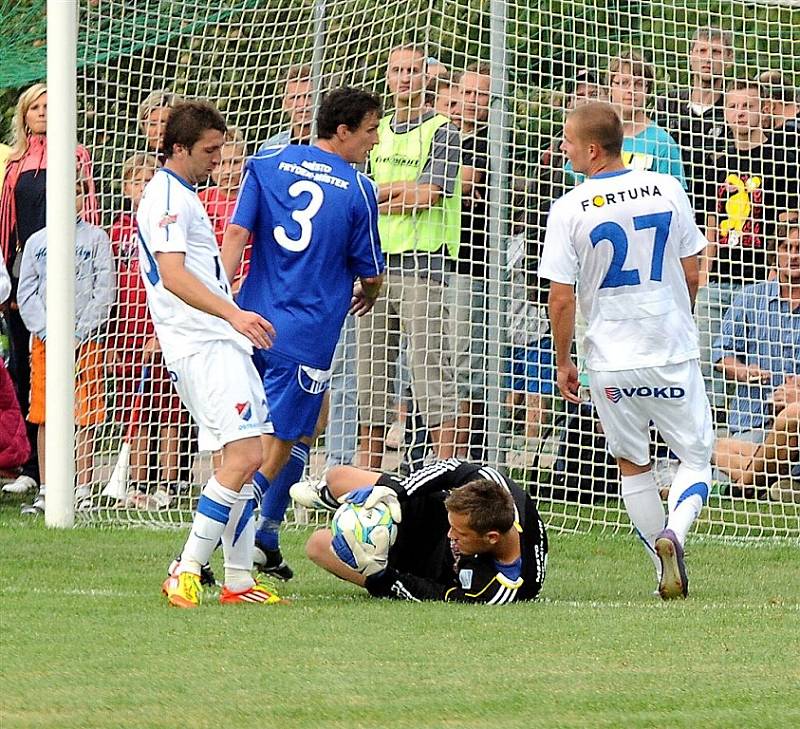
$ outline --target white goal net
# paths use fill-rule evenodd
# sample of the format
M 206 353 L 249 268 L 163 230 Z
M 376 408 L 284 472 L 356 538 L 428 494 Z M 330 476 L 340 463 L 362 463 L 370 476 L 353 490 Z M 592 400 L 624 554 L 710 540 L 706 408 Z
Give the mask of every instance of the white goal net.
M 705 377 L 718 435 L 712 496 L 696 529 L 701 533 L 742 537 L 796 537 L 800 531 L 800 459 L 798 455 L 798 408 L 790 393 L 800 391 L 800 320 L 796 300 L 784 301 L 780 282 L 797 275 L 797 103 L 800 99 L 800 10 L 794 2 L 668 2 L 480 0 L 170 0 L 94 0 L 81 4 L 79 38 L 78 140 L 91 152 L 102 225 L 111 235 L 118 288 L 110 320 L 95 338 L 106 359 L 102 410 L 86 421 L 92 455 L 79 463 L 78 483 L 92 490 L 78 514 L 95 523 L 185 524 L 212 466 L 212 455 L 196 452 L 196 434 L 149 342 L 152 332 L 142 298 L 131 218 L 139 185 L 155 168 L 159 127 L 175 98 L 204 97 L 218 105 L 232 130 L 220 170 L 200 193 L 221 236 L 235 199 L 243 160 L 266 142 L 304 142 L 313 134 L 312 114 L 325 90 L 345 83 L 379 92 L 389 113 L 396 103 L 386 81 L 390 50 L 411 43 L 424 52 L 428 107 L 448 117 L 461 147 L 461 169 L 447 148 L 430 167 L 461 196 L 458 259 L 440 253 L 442 268 L 430 260 L 410 272 L 443 292 L 435 307 L 428 301 L 425 342 L 410 322 L 399 321 L 397 342 L 373 342 L 371 356 L 387 374 L 371 383 L 386 403 L 380 423 L 366 410 L 357 372 L 359 345 L 352 321 L 345 326 L 332 380 L 330 421 L 313 450 L 309 469 L 314 475 L 337 461 L 402 471 L 444 453 L 500 465 L 531 490 L 549 527 L 567 530 L 630 530 L 594 406 L 567 407 L 555 386 L 554 356 L 546 312 L 547 286 L 536 274 L 550 202 L 577 183 L 559 149 L 564 113 L 589 97 L 617 103 L 626 126 L 625 164 L 675 175 L 684 182 L 710 243 L 696 308 Z M 654 431 L 652 451 L 658 482 L 666 489 L 678 462 Z M 443 390 L 449 414 L 428 421 L 431 390 Z M 368 443 L 358 435 L 366 417 L 379 435 Z M 124 478 L 112 474 L 122 451 L 128 460 Z M 729 358 L 760 368 L 741 375 Z M 434 368 L 425 351 L 440 348 L 442 357 Z M 289 523 L 300 523 L 310 515 L 290 512 Z

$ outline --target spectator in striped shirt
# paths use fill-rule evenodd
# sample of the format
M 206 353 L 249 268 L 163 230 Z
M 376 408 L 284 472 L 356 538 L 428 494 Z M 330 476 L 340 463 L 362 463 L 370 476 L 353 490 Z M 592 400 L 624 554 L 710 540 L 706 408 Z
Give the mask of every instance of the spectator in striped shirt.
M 745 287 L 734 300 L 723 321 L 721 335 L 715 343 L 714 361 L 717 369 L 736 384 L 736 393 L 728 413 L 728 437 L 718 439 L 715 449 L 714 462 L 724 482 L 729 479 L 733 493 L 748 494 L 754 489 L 769 488 L 769 496 L 775 500 L 800 502 L 800 224 L 797 211 L 782 213 L 779 218 L 775 259 L 776 277 Z

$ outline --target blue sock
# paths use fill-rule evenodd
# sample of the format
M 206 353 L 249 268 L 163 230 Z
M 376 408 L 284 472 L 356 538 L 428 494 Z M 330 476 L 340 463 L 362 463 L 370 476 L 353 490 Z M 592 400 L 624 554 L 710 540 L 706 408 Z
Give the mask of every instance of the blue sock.
M 256 471 L 253 476 L 253 487 L 254 497 L 259 508 L 260 508 L 263 501 L 264 494 L 266 493 L 270 485 L 266 477 L 258 471 Z
M 309 446 L 298 441 L 293 445 L 289 461 L 270 484 L 263 496 L 261 503 L 261 520 L 256 535 L 256 541 L 264 548 L 274 550 L 279 548 L 279 529 L 283 519 L 290 500 L 289 491 L 290 487 L 301 479 L 309 457 Z

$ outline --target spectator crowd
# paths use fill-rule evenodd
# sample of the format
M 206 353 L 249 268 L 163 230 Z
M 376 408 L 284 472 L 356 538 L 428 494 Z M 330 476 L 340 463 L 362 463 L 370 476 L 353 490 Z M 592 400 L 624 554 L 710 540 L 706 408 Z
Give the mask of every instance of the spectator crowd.
M 376 184 L 381 242 L 387 265 L 383 291 L 370 315 L 346 320 L 334 358 L 324 443 L 329 465 L 354 463 L 380 471 L 388 450 L 401 451 L 400 470 L 415 470 L 427 457 L 486 459 L 490 281 L 499 279 L 510 296 L 507 325 L 501 329 L 502 402 L 511 422 L 504 466 L 529 468 L 554 410 L 553 348 L 544 307 L 547 295 L 537 272 L 546 215 L 552 201 L 581 180 L 562 156 L 557 134 L 529 166 L 509 165 L 509 179 L 500 179 L 501 166 L 494 163 L 488 122 L 493 101 L 491 67 L 479 61 L 456 73 L 412 44 L 392 48 L 386 65 L 387 110 L 365 170 Z M 800 95 L 774 70 L 748 80 L 732 80 L 733 40 L 729 31 L 709 27 L 696 29 L 690 43 L 687 84 L 655 98 L 656 72 L 644 56 L 631 50 L 611 59 L 605 71 L 579 69 L 563 90 L 564 111 L 595 98 L 611 102 L 624 124 L 623 160 L 628 167 L 672 175 L 687 189 L 708 245 L 700 260 L 701 278 L 695 313 L 700 335 L 701 367 L 716 421 L 715 477 L 720 493 L 800 502 L 800 196 L 797 179 Z M 89 150 L 77 146 L 76 319 L 77 499 L 89 497 L 95 487 L 93 448 L 98 427 L 115 419 L 122 427 L 137 400 L 143 416 L 131 449 L 130 505 L 160 509 L 189 488 L 195 444 L 191 424 L 169 379 L 147 310 L 134 217 L 144 187 L 161 164 L 164 127 L 178 95 L 163 89 L 142 98 L 136 120 L 143 149 L 125 159 L 119 178 L 124 203 L 106 230 L 101 229 Z M 37 83 L 19 96 L 9 147 L 2 147 L 0 210 L 0 335 L 7 336 L 0 376 L 0 474 L 9 477 L 3 492 L 36 494 L 24 511 L 40 514 L 44 505 L 44 370 L 46 339 L 46 251 L 60 240 L 58 232 L 45 229 L 45 188 L 47 173 L 47 88 Z M 296 65 L 287 70 L 281 103 L 287 124 L 258 146 L 233 127 L 228 132 L 219 167 L 199 194 L 219 242 L 234 211 L 249 149 L 311 142 L 315 88 L 310 65 Z M 492 234 L 491 190 L 506 190 L 512 203 L 507 226 L 499 237 Z M 235 293 L 248 269 L 248 247 L 232 284 Z

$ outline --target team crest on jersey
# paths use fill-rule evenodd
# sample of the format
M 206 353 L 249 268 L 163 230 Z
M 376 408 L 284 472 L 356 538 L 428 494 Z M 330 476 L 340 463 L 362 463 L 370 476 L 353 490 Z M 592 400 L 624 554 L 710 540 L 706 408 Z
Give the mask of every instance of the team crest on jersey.
M 158 224 L 160 228 L 165 228 L 172 224 L 176 222 L 177 218 L 177 214 L 173 214 L 165 213 L 160 220 Z
M 463 589 L 467 589 L 471 588 L 472 584 L 473 576 L 473 569 L 461 569 L 458 576 L 460 584 Z
M 252 410 L 251 403 L 248 401 L 236 404 L 235 407 L 238 414 L 241 419 L 246 421 L 250 420 L 252 414 Z

